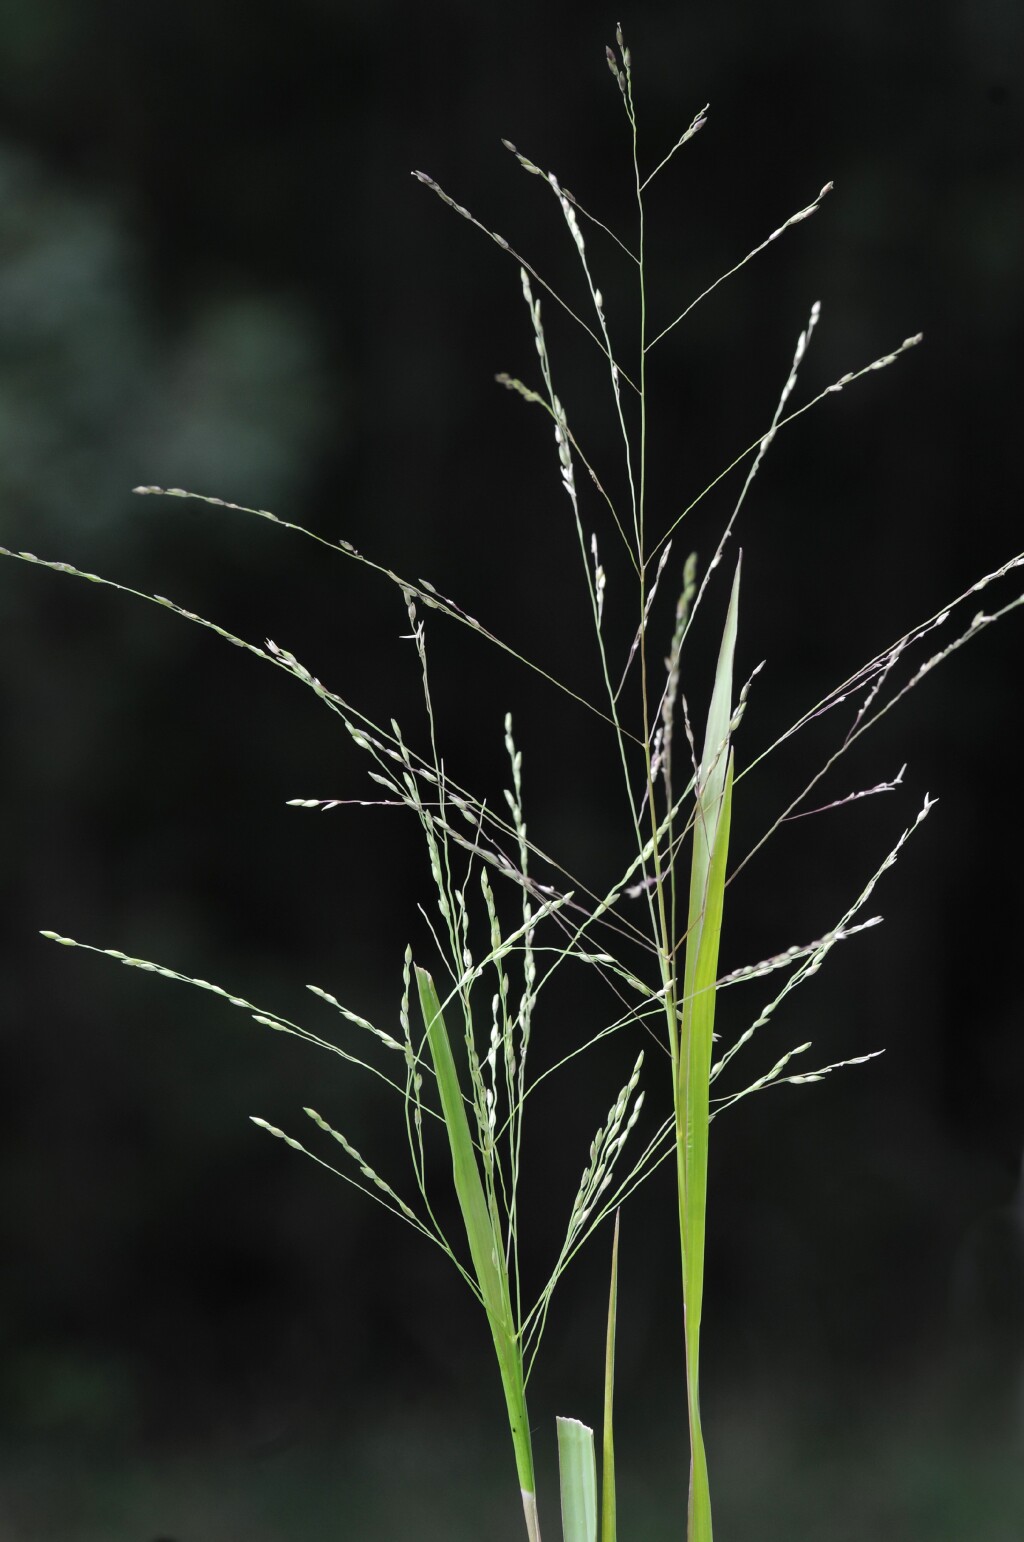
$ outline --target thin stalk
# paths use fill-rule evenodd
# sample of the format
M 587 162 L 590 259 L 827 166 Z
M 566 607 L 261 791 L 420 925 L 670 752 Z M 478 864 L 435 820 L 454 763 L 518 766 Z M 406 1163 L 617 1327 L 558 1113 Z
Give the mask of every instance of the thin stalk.
M 620 1218 L 617 1210 L 614 1225 L 606 1343 L 602 1449 L 601 1518 L 601 1542 L 617 1542 L 617 1505 L 614 1437 L 614 1372 L 617 1317 L 619 1232 Z
M 711 1028 L 721 911 L 720 892 L 717 925 L 709 915 L 711 854 L 716 847 L 715 829 L 720 827 L 727 840 L 731 769 L 722 794 L 720 777 L 708 773 L 708 755 L 721 754 L 721 740 L 706 744 L 704 766 L 697 793 L 683 1005 L 679 1009 L 676 955 L 670 913 L 675 913 L 675 845 L 669 812 L 667 869 L 663 867 L 652 753 L 652 728 L 645 627 L 647 556 L 645 541 L 646 440 L 647 420 L 646 364 L 648 349 L 645 274 L 645 216 L 629 56 L 623 47 L 626 106 L 633 133 L 633 155 L 639 223 L 640 359 L 639 369 L 640 421 L 639 494 L 635 520 L 638 548 L 640 617 L 639 644 L 644 757 L 656 912 L 655 927 L 672 1069 L 690 1456 L 687 1542 L 712 1542 L 709 1484 L 699 1409 L 699 1334 L 703 1285 Z M 709 970 L 711 991 L 696 1001 L 693 991 Z M 721 684 L 718 678 L 709 723 L 709 740 Z M 729 687 L 731 691 L 731 656 L 729 652 Z M 735 587 L 730 617 L 735 611 Z M 727 731 L 730 707 L 724 716 Z

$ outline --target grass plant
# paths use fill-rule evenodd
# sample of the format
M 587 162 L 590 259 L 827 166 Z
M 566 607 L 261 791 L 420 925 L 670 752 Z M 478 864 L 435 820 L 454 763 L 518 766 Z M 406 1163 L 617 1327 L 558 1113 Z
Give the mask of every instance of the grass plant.
M 644 144 L 636 106 L 631 55 L 619 28 L 607 58 L 632 148 L 636 217 L 630 238 L 614 235 L 549 173 L 506 140 L 508 153 L 555 199 L 580 265 L 582 303 L 548 286 L 537 268 L 423 172 L 417 179 L 515 261 L 539 367 L 533 383 L 502 373 L 498 382 L 547 419 L 593 624 L 595 689 L 586 698 L 542 660 L 524 656 L 429 582 L 397 573 L 343 540 L 335 542 L 269 512 L 175 488 L 139 487 L 139 494 L 183 498 L 275 523 L 394 586 L 401 594 L 422 685 L 426 730 L 418 744 L 396 721 L 327 686 L 283 645 L 246 639 L 166 598 L 23 551 L 2 555 L 131 594 L 208 630 L 310 690 L 365 759 L 374 799 L 409 812 L 420 828 L 433 896 L 421 909 L 421 941 L 405 953 L 395 1033 L 356 1014 L 324 987 L 308 987 L 341 1017 L 337 1043 L 229 989 L 155 962 L 48 931 L 43 936 L 218 995 L 269 1029 L 299 1038 L 383 1080 L 403 1103 L 412 1195 L 312 1107 L 305 1139 L 256 1117 L 258 1126 L 368 1194 L 447 1255 L 487 1317 L 504 1395 L 528 1539 L 541 1536 L 527 1391 L 557 1284 L 588 1238 L 662 1161 L 674 1162 L 681 1276 L 681 1330 L 689 1436 L 687 1542 L 711 1542 L 711 1500 L 700 1408 L 700 1364 L 710 1123 L 744 1096 L 782 1084 L 805 1085 L 879 1051 L 799 1070 L 810 1043 L 797 1044 L 742 1086 L 719 1093 L 719 1077 L 837 946 L 878 923 L 868 906 L 877 885 L 934 804 L 926 795 L 916 817 L 855 883 L 855 898 L 815 939 L 722 974 L 719 959 L 727 886 L 746 863 L 730 853 L 731 807 L 744 782 L 782 743 L 826 716 L 838 723 L 835 747 L 752 850 L 797 812 L 843 755 L 942 661 L 1024 600 L 1022 595 L 965 619 L 983 590 L 1024 564 L 1019 554 L 894 640 L 803 712 L 774 742 L 737 760 L 736 742 L 756 673 L 737 688 L 735 673 L 741 611 L 741 564 L 738 555 L 722 592 L 726 554 L 754 480 L 778 434 L 815 404 L 896 361 L 921 340 L 916 335 L 794 405 L 799 373 L 821 315 L 813 305 L 774 412 L 761 433 L 670 521 L 660 527 L 649 511 L 648 362 L 651 352 L 716 286 L 818 209 L 831 183 L 664 325 L 647 288 L 646 190 L 708 121 L 703 108 L 665 154 Z M 620 816 L 629 823 L 633 853 L 623 871 L 574 877 L 527 832 L 522 756 L 509 715 L 504 719 L 508 780 L 503 807 L 459 784 L 447 770 L 437 728 L 426 624 L 436 619 L 514 655 L 542 690 L 559 689 L 577 711 L 597 714 L 621 776 Z M 571 968 L 599 978 L 609 1003 L 607 1019 L 567 1059 L 613 1034 L 624 1045 L 621 1089 L 595 1127 L 560 1246 L 545 1278 L 530 1286 L 521 1267 L 521 1173 L 532 1091 L 566 1062 L 533 1073 L 535 1015 L 555 976 Z M 616 1218 L 605 1359 L 600 1482 L 593 1433 L 576 1419 L 558 1420 L 562 1523 L 565 1542 L 616 1542 L 618 1531 L 614 1452 L 614 1360 L 619 1242 Z M 557 391 L 539 292 L 571 315 L 606 382 L 621 449 L 624 499 L 612 493 L 600 456 L 574 429 Z M 728 476 L 737 483 L 733 506 L 709 561 L 685 558 L 667 650 L 654 642 L 660 586 L 671 584 L 673 540 L 686 516 Z M 698 745 L 685 685 L 690 631 L 717 604 L 721 618 L 717 663 Z M 715 1031 L 718 994 L 749 981 L 767 992 L 747 1027 L 723 1047 Z M 637 296 L 604 297 L 590 229 L 624 250 L 636 276 Z M 464 1236 L 450 1236 L 439 1219 L 437 1148 L 443 1135 Z M 645 1110 L 644 1045 L 652 1036 L 667 1052 L 668 1084 L 651 1083 L 657 1114 Z M 301 797 L 295 807 L 331 810 L 347 800 Z M 850 794 L 850 798 L 891 792 L 899 777 Z

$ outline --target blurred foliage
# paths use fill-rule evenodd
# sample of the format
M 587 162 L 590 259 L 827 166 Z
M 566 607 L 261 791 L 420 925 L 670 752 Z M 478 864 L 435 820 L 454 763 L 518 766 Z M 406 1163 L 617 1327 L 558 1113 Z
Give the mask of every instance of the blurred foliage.
M 109 527 L 136 513 L 125 506 L 130 477 L 229 485 L 250 500 L 293 498 L 329 421 L 333 432 L 344 431 L 310 312 L 288 296 L 209 287 L 194 294 L 172 331 L 154 309 L 143 255 L 111 200 L 73 191 L 34 155 L 0 148 L 0 196 L 4 209 L 0 304 L 7 320 L 0 390 L 0 491 L 8 530 L 62 538 L 68 528 L 87 531 L 91 548 L 108 551 Z

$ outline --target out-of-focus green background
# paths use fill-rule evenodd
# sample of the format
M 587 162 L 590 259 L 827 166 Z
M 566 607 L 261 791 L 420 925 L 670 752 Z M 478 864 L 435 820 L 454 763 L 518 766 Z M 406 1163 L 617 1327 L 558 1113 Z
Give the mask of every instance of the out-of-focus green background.
M 486 1330 L 442 1256 L 247 1123 L 252 1112 L 296 1130 L 313 1102 L 400 1183 L 400 1125 L 376 1089 L 205 996 L 43 942 L 43 927 L 165 962 L 330 1032 L 335 1020 L 302 989 L 313 980 L 382 1024 L 395 1022 L 405 941 L 427 959 L 428 872 L 413 829 L 389 811 L 296 812 L 289 796 L 368 796 L 364 765 L 311 695 L 166 612 L 7 562 L 0 566 L 4 834 L 0 1067 L 0 1537 L 5 1542 L 241 1542 L 518 1536 L 518 1501 Z M 132 498 L 134 483 L 177 485 L 272 509 L 450 592 L 492 628 L 591 691 L 597 687 L 564 498 L 544 423 L 490 381 L 537 369 L 515 266 L 407 175 L 420 166 L 560 284 L 577 284 L 555 201 L 499 145 L 504 134 L 624 232 L 632 221 L 626 124 L 602 55 L 617 18 L 581 4 L 106 3 L 6 0 L 0 10 L 0 541 L 167 595 L 257 641 L 269 635 L 358 705 L 424 733 L 403 607 L 394 589 L 265 523 L 177 501 Z M 714 1129 L 703 1402 L 723 1542 L 1017 1542 L 1024 1526 L 1024 1024 L 1021 1011 L 1020 624 L 1016 617 L 953 660 L 851 756 L 831 798 L 907 769 L 902 791 L 788 827 L 734 886 L 722 964 L 734 967 L 833 925 L 929 792 L 942 800 L 876 896 L 888 924 L 849 944 L 750 1054 L 754 1072 L 808 1037 L 821 1061 L 886 1046 L 884 1058 L 813 1088 L 777 1090 L 732 1111 Z M 648 166 L 709 100 L 710 124 L 652 191 L 651 303 L 665 320 L 834 178 L 825 206 L 704 303 L 654 356 L 651 503 L 664 523 L 767 425 L 812 300 L 824 309 L 800 389 L 807 395 L 922 329 L 925 347 L 805 417 L 772 447 L 745 515 L 741 673 L 766 657 L 737 749 L 742 762 L 858 664 L 1022 546 L 1018 421 L 1024 243 L 1022 13 L 1008 1 L 640 4 L 626 13 Z M 617 770 L 594 723 L 472 640 L 434 622 L 430 632 L 444 751 L 453 772 L 500 800 L 502 718 L 511 708 L 524 753 L 531 832 L 596 884 L 625 852 Z M 624 1216 L 619 1379 L 623 1536 L 679 1537 L 687 1465 L 670 1186 L 658 1179 Z M 636 1053 L 625 1041 L 536 1099 L 524 1220 L 531 1277 L 549 1261 L 592 1133 Z M 554 1413 L 597 1419 L 607 1247 L 585 1252 L 558 1297 L 532 1394 L 549 1530 L 554 1531 Z M 734 849 L 745 851 L 842 731 L 829 721 L 743 785 Z M 612 464 L 600 362 L 547 305 L 551 347 L 570 418 Z M 594 1026 L 590 1000 L 566 993 L 537 1022 L 542 1058 Z M 589 248 L 621 337 L 625 267 L 595 234 Z M 694 516 L 677 549 L 710 552 L 736 482 Z M 722 1001 L 722 1034 L 741 1032 L 759 1003 L 736 992 Z M 712 638 L 683 684 L 700 716 Z

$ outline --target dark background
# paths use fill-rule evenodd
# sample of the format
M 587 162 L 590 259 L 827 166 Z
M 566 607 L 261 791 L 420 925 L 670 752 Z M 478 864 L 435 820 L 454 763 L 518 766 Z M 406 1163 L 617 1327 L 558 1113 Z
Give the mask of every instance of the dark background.
M 207 996 L 42 941 L 45 927 L 207 977 L 326 1033 L 337 1021 L 301 988 L 311 979 L 386 1026 L 395 1024 L 405 941 L 425 959 L 429 876 L 414 827 L 388 811 L 297 812 L 287 797 L 365 795 L 365 765 L 311 695 L 210 635 L 126 597 L 8 562 L 0 570 L 4 761 L 0 1535 L 18 1542 L 519 1536 L 518 1501 L 484 1321 L 440 1255 L 246 1121 L 255 1112 L 298 1133 L 312 1101 L 402 1185 L 401 1128 L 374 1087 Z M 257 642 L 270 635 L 356 704 L 424 740 L 401 597 L 384 581 L 264 522 L 193 503 L 131 497 L 134 483 L 177 485 L 274 510 L 455 595 L 494 630 L 591 693 L 597 688 L 567 511 L 544 421 L 490 382 L 502 368 L 534 382 L 537 366 L 514 263 L 407 175 L 421 166 L 560 285 L 578 282 L 555 201 L 500 148 L 506 135 L 624 234 L 633 228 L 626 123 L 602 54 L 617 18 L 582 5 L 112 3 L 6 0 L 0 12 L 0 540 L 170 597 Z M 703 1400 L 721 1538 L 1011 1540 L 1024 1524 L 1024 1251 L 1018 616 L 958 654 L 857 750 L 829 791 L 835 797 L 908 768 L 901 791 L 786 828 L 731 889 L 725 968 L 817 935 L 835 922 L 930 792 L 942 800 L 875 895 L 887 925 L 847 944 L 749 1052 L 752 1075 L 811 1036 L 817 1063 L 885 1046 L 881 1061 L 743 1103 L 714 1127 Z M 740 676 L 766 657 L 737 750 L 742 762 L 858 664 L 1020 549 L 1019 376 L 1022 339 L 1021 12 L 1010 1 L 763 6 L 734 1 L 626 13 L 648 167 L 709 100 L 710 123 L 651 190 L 651 307 L 668 318 L 834 178 L 827 203 L 704 303 L 653 357 L 651 505 L 663 524 L 767 425 L 812 300 L 824 308 L 798 400 L 922 330 L 924 346 L 801 418 L 771 449 L 744 514 Z M 626 851 L 617 771 L 592 720 L 467 635 L 430 624 L 444 755 L 458 776 L 500 801 L 503 713 L 515 712 L 533 835 L 596 884 Z M 671 1187 L 659 1177 L 624 1216 L 618 1393 L 624 1537 L 680 1536 L 686 1461 Z M 553 1414 L 597 1419 L 608 1239 L 599 1239 L 563 1282 L 532 1389 L 547 1530 L 554 1532 Z M 537 1100 L 527 1205 L 530 1271 L 549 1260 L 592 1132 L 633 1061 L 625 1040 Z M 547 304 L 549 339 L 571 422 L 615 466 L 600 358 Z M 743 783 L 733 849 L 746 851 L 840 732 L 829 721 Z M 708 553 L 739 485 L 734 478 L 691 517 L 677 549 Z M 593 1027 L 589 999 L 567 993 L 537 1019 L 556 1047 Z M 699 720 L 724 593 L 712 590 L 686 689 Z M 587 244 L 622 338 L 624 267 L 596 232 Z M 723 996 L 722 1034 L 741 1031 L 761 997 Z

